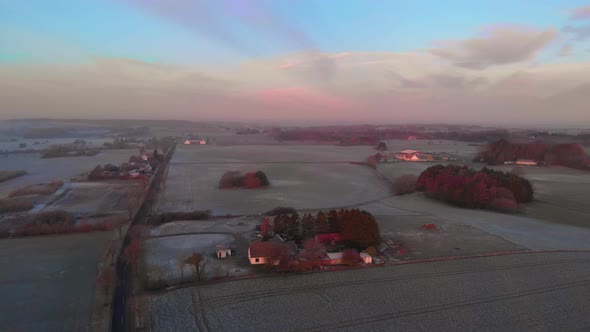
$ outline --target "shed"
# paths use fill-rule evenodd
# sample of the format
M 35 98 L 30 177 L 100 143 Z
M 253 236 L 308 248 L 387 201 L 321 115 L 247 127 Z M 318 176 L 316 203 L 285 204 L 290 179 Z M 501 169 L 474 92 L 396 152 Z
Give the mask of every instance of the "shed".
M 330 264 L 335 265 L 344 264 L 343 255 L 343 253 L 341 252 L 334 252 L 330 253 L 327 253 L 327 255 L 330 261 Z
M 232 255 L 232 249 L 229 247 L 225 245 L 218 245 L 216 250 L 217 258 L 222 259 L 226 258 Z
M 369 264 L 373 263 L 372 262 L 372 256 L 367 253 L 361 251 L 360 256 L 364 263 Z

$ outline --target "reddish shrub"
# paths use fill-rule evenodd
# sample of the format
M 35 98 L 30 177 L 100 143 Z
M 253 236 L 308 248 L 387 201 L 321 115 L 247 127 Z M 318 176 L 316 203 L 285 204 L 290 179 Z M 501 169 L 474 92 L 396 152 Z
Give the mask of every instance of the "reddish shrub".
M 352 249 L 344 249 L 342 253 L 342 259 L 344 263 L 350 266 L 352 266 L 357 264 L 361 262 L 362 260 L 359 254 L 356 250 Z
M 257 188 L 270 185 L 268 179 L 265 173 L 261 171 L 254 172 L 250 172 L 243 175 L 238 171 L 229 171 L 224 173 L 219 182 L 217 186 L 221 189 L 234 188 L 246 188 L 250 189 Z
M 140 240 L 136 239 L 133 239 L 125 249 L 122 257 L 127 264 L 129 264 L 135 268 L 136 268 L 139 262 L 139 258 L 141 257 L 142 253 L 142 246 Z
M 430 230 L 437 229 L 438 229 L 438 226 L 436 224 L 428 223 L 427 224 L 423 224 L 421 227 L 421 228 Z
M 243 180 L 243 186 L 246 188 L 250 189 L 259 188 L 261 184 L 259 178 L 254 175 L 256 174 L 252 172 L 248 172 L 250 173 L 247 173 Z

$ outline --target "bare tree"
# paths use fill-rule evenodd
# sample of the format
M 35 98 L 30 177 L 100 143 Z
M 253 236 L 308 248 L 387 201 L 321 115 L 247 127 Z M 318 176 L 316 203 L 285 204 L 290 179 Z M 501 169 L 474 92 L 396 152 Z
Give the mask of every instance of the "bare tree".
M 203 259 L 202 255 L 199 253 L 193 253 L 193 255 L 186 259 L 184 263 L 194 266 L 197 279 L 199 282 L 201 280 L 201 276 L 203 269 L 204 271 L 204 266 L 206 262 L 206 259 Z
M 180 283 L 182 283 L 184 278 L 183 275 L 184 274 L 183 272 L 185 264 L 186 264 L 184 259 L 180 258 L 177 258 L 176 263 L 177 268 L 180 270 L 181 280 L 180 278 Z
M 324 246 L 315 238 L 310 238 L 303 241 L 304 252 L 305 258 L 309 261 L 312 268 L 316 266 L 320 261 L 325 251 Z

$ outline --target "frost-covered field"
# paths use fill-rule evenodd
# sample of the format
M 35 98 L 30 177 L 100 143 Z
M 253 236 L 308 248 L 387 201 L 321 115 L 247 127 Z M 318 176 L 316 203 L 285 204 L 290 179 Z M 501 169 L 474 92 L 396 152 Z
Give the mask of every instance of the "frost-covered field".
M 67 180 L 71 178 L 90 171 L 97 165 L 110 163 L 117 164 L 128 161 L 130 156 L 137 153 L 137 149 L 128 149 L 126 150 L 110 150 L 104 151 L 95 156 L 71 157 L 41 159 L 39 154 L 34 153 L 30 154 L 11 154 L 0 157 L 0 170 L 23 170 L 27 171 L 27 175 L 0 183 L 0 196 L 6 195 L 10 191 L 16 188 L 29 184 L 36 184 L 51 181 L 55 179 L 60 179 Z
M 210 209 L 215 215 L 234 214 L 248 214 L 263 213 L 279 206 L 287 206 L 299 209 L 315 209 L 353 205 L 363 202 L 388 196 L 390 190 L 386 183 L 377 177 L 369 167 L 347 164 L 232 164 L 213 164 L 209 165 L 171 165 L 165 191 L 159 208 L 164 211 L 185 211 Z M 269 188 L 257 189 L 217 189 L 218 182 L 225 171 L 237 170 L 244 172 L 261 170 L 265 172 L 271 184 Z
M 0 142 L 0 151 L 14 151 L 31 149 L 36 150 L 41 150 L 50 148 L 53 145 L 61 145 L 72 144 L 77 138 L 56 138 L 46 139 L 42 138 L 38 139 L 31 139 L 21 138 L 16 142 L 4 141 Z M 84 138 L 88 147 L 102 147 L 104 143 L 108 142 L 112 143 L 114 139 L 110 138 Z M 20 143 L 26 143 L 26 148 L 20 148 Z
M 584 261 L 588 257 L 587 253 L 547 253 L 543 254 L 503 256 L 366 269 L 351 271 L 294 275 L 252 279 L 180 289 L 164 293 L 154 294 L 151 298 L 151 331 L 181 331 L 188 330 L 211 331 L 349 331 L 480 330 L 492 327 L 502 330 L 516 325 L 525 330 L 541 330 L 549 325 L 557 331 L 566 324 L 572 324 L 565 330 L 575 330 L 587 325 L 587 292 L 580 287 L 556 291 L 556 285 L 571 285 L 573 280 L 584 280 L 586 266 L 564 263 L 564 259 Z M 564 321 L 563 315 L 556 314 L 563 307 L 573 319 Z M 525 292 L 525 296 L 513 296 Z
M 313 209 L 348 206 L 384 197 L 389 194 L 390 188 L 368 167 L 350 164 L 346 161 L 362 161 L 376 151 L 370 147 L 300 146 L 221 146 L 179 146 L 170 166 L 165 192 L 160 202 L 160 211 L 184 211 L 210 209 L 215 214 L 249 214 L 262 213 L 279 206 L 288 206 L 300 209 Z M 242 189 L 217 189 L 218 181 L 225 172 L 233 170 L 244 172 L 261 170 L 266 173 L 271 184 L 269 188 L 252 190 Z M 343 163 L 329 163 L 341 161 Z
M 230 233 L 199 233 L 151 238 L 144 242 L 144 251 L 147 285 L 153 285 L 163 282 L 170 285 L 197 279 L 194 267 L 181 263 L 193 254 L 198 253 L 202 255 L 201 276 L 203 280 L 219 277 L 238 276 L 250 273 L 251 269 L 246 258 L 247 252 L 247 241 L 239 235 Z M 226 259 L 216 259 L 216 245 L 226 245 L 236 249 L 236 255 Z
M 377 152 L 372 146 L 344 146 L 322 145 L 247 145 L 226 146 L 208 145 L 203 146 L 195 145 L 186 145 L 182 144 L 177 146 L 172 163 L 211 162 L 259 162 L 263 161 L 284 162 L 312 162 L 335 161 L 366 161 L 368 156 Z
M 226 233 L 228 232 L 240 234 L 243 236 L 247 236 L 248 232 L 253 231 L 256 225 L 260 224 L 260 218 L 254 217 L 240 217 L 238 218 L 217 219 L 211 220 L 187 221 L 177 221 L 163 224 L 163 225 L 150 229 L 149 234 L 151 236 L 164 236 L 180 234 L 205 232 L 210 233 Z
M 69 183 L 63 193 L 44 208 L 44 210 L 53 209 L 64 209 L 76 215 L 82 215 L 113 214 L 122 213 L 127 214 L 128 204 L 128 198 L 127 193 L 138 191 L 134 187 L 136 183 L 132 181 L 111 181 L 107 182 L 79 182 Z

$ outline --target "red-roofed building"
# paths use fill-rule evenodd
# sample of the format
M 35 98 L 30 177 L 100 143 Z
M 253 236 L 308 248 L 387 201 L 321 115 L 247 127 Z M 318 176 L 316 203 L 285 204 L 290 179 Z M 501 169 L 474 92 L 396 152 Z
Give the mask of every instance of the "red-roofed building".
M 320 243 L 325 244 L 334 244 L 339 242 L 343 240 L 341 234 L 337 233 L 327 233 L 325 234 L 318 234 L 317 233 L 316 238 Z

